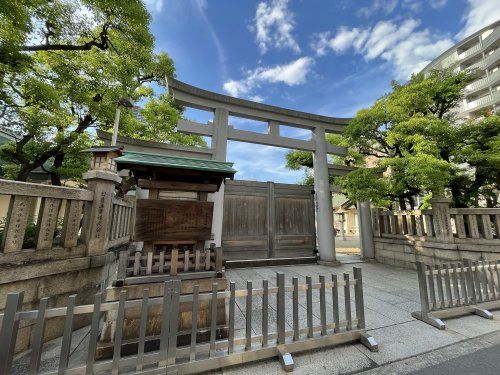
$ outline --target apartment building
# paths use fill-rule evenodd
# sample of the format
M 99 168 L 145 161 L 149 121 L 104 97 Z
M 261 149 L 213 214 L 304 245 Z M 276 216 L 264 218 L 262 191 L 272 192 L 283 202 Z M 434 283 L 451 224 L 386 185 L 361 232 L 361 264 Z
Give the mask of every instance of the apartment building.
M 472 117 L 480 111 L 486 110 L 491 112 L 500 113 L 500 20 L 499 20 L 468 37 L 446 51 L 429 64 L 423 70 L 424 73 L 433 69 L 440 69 L 452 66 L 458 71 L 469 70 L 473 70 L 477 72 L 478 78 L 466 87 L 466 94 L 462 104 L 459 110 L 459 116 L 464 117 Z

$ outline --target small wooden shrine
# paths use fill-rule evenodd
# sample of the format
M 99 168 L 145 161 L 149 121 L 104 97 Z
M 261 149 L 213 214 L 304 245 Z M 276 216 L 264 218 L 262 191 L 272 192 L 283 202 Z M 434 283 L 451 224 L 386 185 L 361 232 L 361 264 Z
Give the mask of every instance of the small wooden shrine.
M 214 283 L 219 291 L 226 290 L 227 284 L 223 268 L 222 249 L 213 245 L 207 246 L 212 236 L 213 203 L 207 200 L 208 194 L 217 192 L 226 178 L 232 179 L 236 171 L 232 167 L 232 163 L 130 151 L 123 151 L 121 156 L 114 159 L 119 171 L 129 169 L 137 184 L 135 219 L 132 241 L 138 244 L 138 251 L 131 255 L 128 251 L 120 253 L 120 261 L 117 279 L 106 293 L 106 301 L 118 301 L 122 291 L 127 290 L 127 300 L 142 298 L 144 289 L 149 289 L 149 298 L 159 297 L 163 295 L 164 282 L 170 280 L 181 280 L 180 294 L 192 294 L 196 284 L 199 293 L 212 292 Z M 134 352 L 140 324 L 139 310 L 135 316 L 133 312 L 127 312 L 124 336 L 128 347 L 124 348 L 125 352 Z M 151 338 L 149 347 L 153 349 L 161 330 L 161 306 L 149 310 L 146 336 Z M 101 337 L 100 351 L 102 356 L 107 356 L 112 345 L 114 317 L 108 316 Z M 192 310 L 190 306 L 181 304 L 179 314 L 179 333 L 191 327 Z M 203 341 L 203 327 L 209 328 L 211 320 L 209 306 L 201 305 L 198 314 L 199 337 Z M 217 304 L 217 326 L 224 326 L 226 321 L 224 297 Z
M 208 193 L 216 193 L 226 178 L 233 178 L 235 172 L 231 163 L 208 160 L 132 152 L 127 152 L 115 160 L 120 169 L 129 169 L 136 179 L 139 189 L 148 191 L 148 198 L 138 198 L 136 202 L 136 216 L 133 241 L 144 241 L 143 253 L 147 256 L 145 271 L 140 269 L 134 263 L 133 275 L 144 274 L 149 275 L 167 273 L 173 276 L 181 272 L 194 272 L 215 270 L 221 273 L 222 261 L 221 248 L 218 255 L 213 248 L 206 247 L 205 243 L 211 239 L 212 231 L 213 202 L 207 202 Z M 163 261 L 170 257 L 170 269 L 166 270 Z

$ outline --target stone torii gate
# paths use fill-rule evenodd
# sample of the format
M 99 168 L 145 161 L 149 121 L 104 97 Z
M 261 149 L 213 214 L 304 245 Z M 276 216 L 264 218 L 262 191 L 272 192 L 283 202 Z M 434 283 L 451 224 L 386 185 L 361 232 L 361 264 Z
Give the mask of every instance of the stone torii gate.
M 177 131 L 185 133 L 212 137 L 213 160 L 226 161 L 227 147 L 227 141 L 231 140 L 285 148 L 309 151 L 313 153 L 314 171 L 314 185 L 316 200 L 316 214 L 318 249 L 321 263 L 332 264 L 336 263 L 331 192 L 329 181 L 329 167 L 327 159 L 327 154 L 346 156 L 346 148 L 332 145 L 325 140 L 326 133 L 340 133 L 350 118 L 335 118 L 292 110 L 232 97 L 204 90 L 173 79 L 168 79 L 168 87 L 176 102 L 182 106 L 214 112 L 214 117 L 213 123 L 203 124 L 181 119 L 177 125 Z M 213 228 L 216 246 L 221 246 L 222 237 L 224 189 L 223 187 L 213 196 L 214 206 Z M 228 120 L 229 115 L 268 123 L 268 130 L 267 134 L 237 129 L 230 125 Z M 309 140 L 302 140 L 280 136 L 280 125 L 291 127 L 311 130 L 313 137 Z

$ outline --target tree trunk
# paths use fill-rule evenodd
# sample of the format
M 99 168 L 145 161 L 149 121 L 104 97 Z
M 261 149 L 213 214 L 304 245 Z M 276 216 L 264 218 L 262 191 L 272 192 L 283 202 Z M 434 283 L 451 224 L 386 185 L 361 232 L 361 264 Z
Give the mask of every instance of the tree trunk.
M 21 167 L 15 179 L 15 180 L 25 182 L 28 180 L 29 176 L 30 173 L 32 169 L 28 166 L 30 165 L 22 164 L 21 163 Z
M 409 198 L 408 196 L 409 205 L 411 210 L 414 210 L 415 208 L 415 201 L 413 197 L 411 195 Z
M 402 197 L 401 196 L 398 200 L 400 208 L 400 210 L 406 210 L 406 203 L 404 198 Z
M 65 156 L 64 152 L 60 152 L 55 156 L 53 166 L 51 171 L 50 172 L 51 184 L 57 186 L 61 186 L 62 184 L 59 172 L 56 170 L 61 167 L 64 160 L 64 156 Z

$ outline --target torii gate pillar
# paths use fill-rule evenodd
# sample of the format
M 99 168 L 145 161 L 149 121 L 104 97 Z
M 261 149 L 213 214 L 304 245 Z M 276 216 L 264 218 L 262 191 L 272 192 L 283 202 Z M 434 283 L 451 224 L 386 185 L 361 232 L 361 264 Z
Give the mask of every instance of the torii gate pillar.
M 322 127 L 315 127 L 313 130 L 313 138 L 315 142 L 315 150 L 313 154 L 313 158 L 315 198 L 318 250 L 320 259 L 318 263 L 326 265 L 332 265 L 339 264 L 336 259 L 333 222 L 333 210 L 329 178 L 325 136 L 325 129 Z
M 214 112 L 214 133 L 211 146 L 214 151 L 213 156 L 213 160 L 226 161 L 227 151 L 228 116 L 228 110 L 225 108 L 216 108 Z M 210 200 L 214 201 L 214 208 L 212 226 L 214 237 L 213 241 L 216 245 L 216 247 L 222 247 L 223 215 L 224 195 L 225 187 L 222 183 L 218 192 L 214 193 Z

